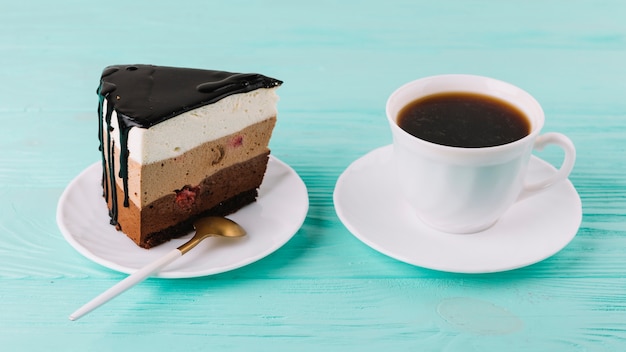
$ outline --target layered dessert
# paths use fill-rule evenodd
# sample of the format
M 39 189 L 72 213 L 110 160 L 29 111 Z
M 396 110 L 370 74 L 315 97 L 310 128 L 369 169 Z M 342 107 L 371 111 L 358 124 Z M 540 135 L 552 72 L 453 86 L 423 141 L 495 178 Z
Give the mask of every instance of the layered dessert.
M 258 74 L 244 74 L 219 71 L 144 65 L 119 65 L 108 67 L 103 71 L 99 88 L 99 136 L 103 170 L 102 185 L 112 224 L 142 248 L 149 248 L 189 232 L 195 219 L 200 216 L 211 215 L 223 216 L 233 212 L 255 201 L 264 176 L 270 151 L 268 145 L 276 121 L 278 96 L 275 91 L 283 82 Z

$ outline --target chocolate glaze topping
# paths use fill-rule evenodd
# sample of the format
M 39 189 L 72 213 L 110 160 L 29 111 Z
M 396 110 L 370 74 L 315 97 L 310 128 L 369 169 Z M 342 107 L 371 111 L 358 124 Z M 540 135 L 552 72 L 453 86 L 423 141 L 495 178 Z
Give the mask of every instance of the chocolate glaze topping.
M 124 206 L 129 207 L 128 192 L 128 152 L 127 141 L 129 132 L 132 127 L 148 128 L 190 110 L 216 102 L 230 95 L 249 92 L 262 88 L 273 88 L 281 85 L 283 81 L 252 73 L 234 73 L 218 71 L 147 65 L 117 65 L 108 67 L 103 70 L 98 90 L 99 100 L 98 112 L 99 116 L 99 149 L 102 153 L 103 183 L 104 196 L 107 200 L 111 197 L 111 224 L 118 225 L 117 218 L 118 202 L 115 189 L 115 174 L 113 157 L 106 160 L 105 151 L 112 156 L 115 146 L 110 136 L 112 112 L 116 110 L 120 136 L 119 177 L 123 179 L 124 197 Z M 106 112 L 104 110 L 104 102 L 106 98 L 107 104 Z M 108 131 L 104 131 L 105 126 Z

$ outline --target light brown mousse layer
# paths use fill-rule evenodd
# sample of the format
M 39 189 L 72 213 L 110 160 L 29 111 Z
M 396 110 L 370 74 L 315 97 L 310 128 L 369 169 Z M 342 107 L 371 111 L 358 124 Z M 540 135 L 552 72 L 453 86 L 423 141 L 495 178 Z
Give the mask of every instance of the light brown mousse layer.
M 118 228 L 141 247 L 149 248 L 173 238 L 182 236 L 191 230 L 191 221 L 199 215 L 207 212 L 211 215 L 227 215 L 254 201 L 266 169 L 269 153 L 268 144 L 277 118 L 271 117 L 235 133 L 203 144 L 176 157 L 143 166 L 129 158 L 128 171 L 128 186 L 129 206 L 125 207 L 123 203 L 124 197 L 122 180 L 116 176 L 116 188 L 118 203 Z M 119 149 L 115 148 L 115 170 L 119 170 Z M 108 204 L 110 210 L 112 205 L 110 198 Z

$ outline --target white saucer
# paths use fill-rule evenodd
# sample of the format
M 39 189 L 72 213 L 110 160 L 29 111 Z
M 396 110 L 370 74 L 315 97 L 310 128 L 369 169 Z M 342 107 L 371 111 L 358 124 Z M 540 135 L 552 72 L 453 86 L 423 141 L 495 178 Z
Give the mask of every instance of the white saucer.
M 579 196 L 570 181 L 562 182 L 537 195 L 515 204 L 494 226 L 480 233 L 460 235 L 441 232 L 426 226 L 412 213 L 407 204 L 400 199 L 393 187 L 391 161 L 392 146 L 388 145 L 372 151 L 351 164 L 338 179 L 334 193 L 334 203 L 337 214 L 349 231 L 360 240 L 377 251 L 401 261 L 418 266 L 441 271 L 463 273 L 486 273 L 510 270 L 533 264 L 554 255 L 566 246 L 576 235 L 582 219 L 582 208 Z M 541 178 L 555 171 L 554 167 L 533 155 L 529 168 L 529 179 Z
M 267 171 L 259 192 L 258 200 L 227 217 L 239 223 L 247 232 L 247 236 L 237 239 L 208 238 L 181 258 L 166 267 L 154 276 L 165 278 L 181 278 L 205 276 L 224 272 L 244 266 L 265 257 L 280 248 L 299 230 L 307 214 L 309 203 L 306 186 L 293 169 L 275 157 L 270 156 Z M 70 183 L 60 197 L 57 210 L 57 223 L 66 240 L 80 253 L 93 261 L 111 269 L 126 273 L 130 273 L 158 258 L 187 241 L 192 234 L 173 240 L 148 250 L 140 248 L 126 236 L 109 224 L 108 210 L 102 196 L 101 181 L 101 163 L 96 163 L 87 168 Z

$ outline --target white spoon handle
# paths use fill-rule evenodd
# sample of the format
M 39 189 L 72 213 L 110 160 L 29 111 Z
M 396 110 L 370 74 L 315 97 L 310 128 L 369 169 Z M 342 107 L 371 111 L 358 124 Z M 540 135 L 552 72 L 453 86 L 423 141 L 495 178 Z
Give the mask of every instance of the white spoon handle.
M 69 316 L 69 320 L 76 320 L 112 299 L 145 279 L 152 274 L 183 255 L 179 249 L 174 249 L 161 258 L 140 269 L 90 301 L 77 310 Z

